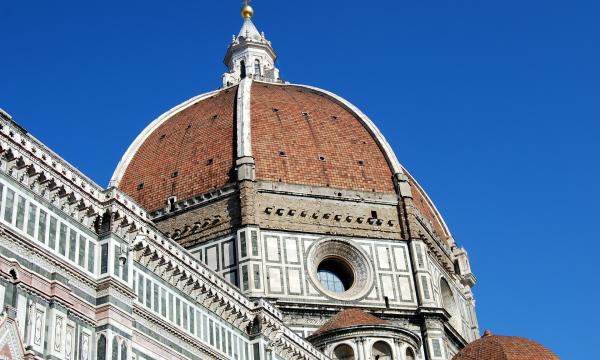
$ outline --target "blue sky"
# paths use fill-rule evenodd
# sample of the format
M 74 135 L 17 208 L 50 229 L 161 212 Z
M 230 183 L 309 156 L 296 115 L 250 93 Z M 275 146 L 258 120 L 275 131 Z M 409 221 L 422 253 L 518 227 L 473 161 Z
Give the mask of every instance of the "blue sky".
M 495 333 L 525 336 L 541 342 L 566 359 L 589 359 L 590 345 L 596 344 L 600 287 L 598 266 L 600 207 L 599 175 L 600 95 L 600 4 L 596 1 L 338 1 L 264 1 L 254 1 L 256 26 L 267 34 L 279 55 L 278 65 L 285 80 L 327 88 L 354 102 L 376 122 L 394 148 L 401 162 L 416 176 L 442 212 L 458 243 L 467 247 L 478 282 L 475 289 L 480 326 Z M 221 62 L 228 42 L 241 25 L 238 1 L 22 1 L 0 1 L 0 105 L 29 131 L 101 185 L 106 185 L 116 164 L 136 135 L 152 120 L 171 107 L 195 95 L 218 87 L 224 68 Z

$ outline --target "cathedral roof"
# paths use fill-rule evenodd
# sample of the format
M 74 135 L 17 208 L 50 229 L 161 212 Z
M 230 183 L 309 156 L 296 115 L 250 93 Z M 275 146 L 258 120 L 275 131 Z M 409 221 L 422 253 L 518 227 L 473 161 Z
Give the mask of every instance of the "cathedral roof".
M 238 34 L 238 37 L 243 37 L 249 39 L 261 40 L 261 35 L 256 27 L 250 18 L 246 18 Z
M 290 84 L 280 79 L 271 45 L 253 24 L 250 13 L 245 16 L 239 35 L 229 44 L 225 62 L 229 70 L 223 77 L 223 88 L 197 96 L 169 110 L 154 121 L 137 137 L 121 160 L 111 180 L 111 185 L 121 189 L 150 212 L 161 211 L 171 201 L 179 202 L 194 198 L 245 179 L 304 186 L 393 195 L 401 190 L 398 180 L 406 181 L 403 196 L 413 196 L 415 206 L 442 240 L 450 239 L 450 234 L 441 216 L 424 191 L 401 165 L 388 142 L 370 119 L 350 102 L 328 91 L 309 86 Z M 251 168 L 248 178 L 240 179 L 240 168 Z M 256 41 L 247 41 L 249 37 L 261 38 Z
M 328 332 L 356 326 L 383 325 L 389 325 L 388 322 L 362 310 L 355 308 L 349 308 L 351 309 L 346 309 L 340 312 L 329 320 L 310 336 L 313 337 Z
M 377 192 L 394 192 L 393 175 L 385 156 L 374 138 L 360 121 L 357 116 L 339 103 L 322 93 L 302 86 L 286 86 L 255 83 L 252 88 L 251 106 L 252 112 L 251 120 L 252 148 L 256 163 L 256 177 L 260 179 L 290 183 Z
M 483 337 L 469 344 L 454 356 L 453 360 L 523 360 L 527 359 L 536 360 L 559 360 L 558 356 L 537 342 L 521 337 L 492 335 L 488 330 Z
M 384 153 L 376 140 L 356 114 L 339 102 L 322 92 L 303 86 L 252 82 L 250 95 L 250 144 L 256 165 L 256 179 L 288 183 L 375 192 L 394 192 L 393 172 Z M 179 201 L 234 182 L 233 174 L 236 154 L 236 128 L 237 86 L 233 86 L 187 104 L 169 114 L 145 135 L 129 161 L 118 184 L 120 188 L 149 210 L 164 207 L 167 198 L 175 195 Z
M 119 183 L 120 188 L 148 210 L 155 210 L 165 206 L 167 198 L 174 196 L 181 201 L 216 188 L 220 188 L 233 181 L 231 175 L 234 164 L 234 138 L 236 90 L 237 85 L 228 89 L 194 99 L 170 111 L 145 135 L 128 164 Z
M 169 196 L 182 201 L 235 182 L 236 159 L 244 156 L 242 147 L 246 146 L 255 162 L 256 180 L 380 193 L 395 193 L 394 174 L 406 173 L 416 206 L 443 238 L 450 236 L 443 220 L 426 194 L 399 163 L 395 155 L 375 125 L 359 110 L 341 97 L 317 88 L 301 85 L 262 82 L 248 79 L 252 83 L 244 95 L 236 85 L 195 97 L 168 111 L 148 126 L 137 138 L 123 158 L 113 176 L 112 185 L 117 186 L 149 211 L 165 208 Z M 238 129 L 243 106 L 249 107 L 247 119 L 249 126 L 247 139 L 239 139 Z

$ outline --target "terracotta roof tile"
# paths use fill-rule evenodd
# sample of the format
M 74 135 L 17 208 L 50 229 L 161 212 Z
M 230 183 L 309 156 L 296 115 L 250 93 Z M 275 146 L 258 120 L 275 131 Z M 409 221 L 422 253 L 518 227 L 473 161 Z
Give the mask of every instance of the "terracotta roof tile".
M 252 119 L 251 123 L 252 149 L 256 162 L 256 175 L 258 179 L 305 185 L 326 186 L 345 189 L 382 192 L 394 192 L 393 175 L 385 156 L 374 138 L 358 118 L 350 111 L 332 99 L 316 91 L 299 86 L 252 83 L 251 104 Z
M 389 325 L 388 322 L 362 310 L 355 308 L 350 308 L 342 311 L 337 314 L 320 327 L 318 330 L 311 335 L 312 336 L 331 331 L 359 325 Z
M 232 181 L 231 176 L 235 156 L 234 138 L 236 93 L 238 87 L 233 87 L 201 101 L 173 115 L 150 134 L 134 155 L 118 187 L 150 211 L 165 207 L 167 198 L 175 195 L 178 201 L 188 199 L 213 189 L 222 187 Z
M 521 337 L 491 335 L 484 335 L 483 337 L 469 344 L 456 355 L 454 356 L 453 360 L 557 360 L 560 358 L 537 342 Z
M 433 229 L 442 240 L 448 240 L 448 235 L 444 226 L 439 218 L 435 213 L 431 204 L 413 178 L 409 176 L 409 185 L 410 183 L 413 198 L 413 202 L 416 207 L 421 213 L 425 217 L 431 221 Z
M 393 175 L 385 156 L 374 137 L 356 115 L 333 99 L 316 91 L 300 86 L 253 83 L 251 95 L 251 119 L 252 149 L 256 164 L 257 179 L 288 183 L 377 192 L 394 192 Z M 235 115 L 237 87 L 232 87 L 200 101 L 169 117 L 148 136 L 134 154 L 119 184 L 120 188 L 149 211 L 165 207 L 167 198 L 175 195 L 178 201 L 188 199 L 210 190 L 221 187 L 235 180 L 232 176 L 235 163 Z

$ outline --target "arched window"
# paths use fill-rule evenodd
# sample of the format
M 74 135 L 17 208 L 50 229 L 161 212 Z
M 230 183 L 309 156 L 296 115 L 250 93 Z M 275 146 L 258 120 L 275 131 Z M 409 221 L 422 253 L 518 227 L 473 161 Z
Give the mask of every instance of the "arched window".
M 241 60 L 240 63 L 240 76 L 242 79 L 246 77 L 246 68 L 244 60 Z
M 406 351 L 406 360 L 415 360 L 416 358 L 414 351 L 410 348 L 407 348 Z
M 375 343 L 374 342 L 371 353 L 371 359 L 374 360 L 392 360 L 392 350 L 388 343 L 387 343 L 383 341 L 379 341 Z
M 123 341 L 121 345 L 121 360 L 127 360 L 127 346 L 125 341 Z
M 254 73 L 256 76 L 260 76 L 262 75 L 261 72 L 260 60 L 259 59 L 255 59 L 254 68 Z
M 100 335 L 97 342 L 97 360 L 106 360 L 106 339 L 104 335 Z
M 355 360 L 354 352 L 351 346 L 350 346 L 346 344 L 336 346 L 333 351 L 332 358 L 334 360 Z
M 447 281 L 443 277 L 440 281 L 440 288 L 442 295 L 443 306 L 446 311 L 451 315 L 450 322 L 455 329 L 455 330 L 459 331 L 461 322 L 460 317 L 454 296 L 454 295 Z
M 118 359 L 119 349 L 118 341 L 116 335 L 113 339 L 112 345 L 111 358 L 113 360 Z

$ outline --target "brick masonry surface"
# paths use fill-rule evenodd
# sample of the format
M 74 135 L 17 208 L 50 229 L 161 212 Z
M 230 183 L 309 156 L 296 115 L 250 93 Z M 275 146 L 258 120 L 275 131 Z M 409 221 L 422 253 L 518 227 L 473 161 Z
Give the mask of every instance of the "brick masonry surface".
M 509 336 L 485 335 L 483 337 L 473 342 L 459 352 L 452 360 L 559 360 L 558 356 L 540 344 L 531 340 L 519 337 Z
M 435 214 L 426 197 L 415 183 L 413 179 L 409 178 L 413 200 L 415 206 L 421 213 L 421 214 L 432 222 L 433 229 L 442 240 L 446 240 L 448 236 L 441 222 Z
M 312 90 L 301 87 L 254 83 L 252 87 L 251 103 L 252 119 L 251 125 L 253 154 L 256 161 L 256 179 L 287 182 L 289 183 L 332 187 L 367 191 L 394 192 L 392 173 L 381 150 L 369 132 L 353 114 L 333 100 Z
M 236 86 L 222 91 L 212 97 L 203 100 L 172 116 L 148 136 L 131 161 L 118 187 L 150 211 L 163 208 L 169 196 L 176 196 L 178 201 L 190 198 L 214 188 L 219 188 L 230 182 L 235 153 L 234 139 Z
M 294 184 L 373 192 L 394 193 L 392 174 L 385 157 L 374 138 L 354 114 L 334 100 L 316 91 L 298 86 L 286 86 L 254 82 L 251 91 L 251 121 L 252 149 L 256 164 L 256 179 Z M 179 202 L 232 182 L 235 153 L 236 103 L 237 87 L 232 87 L 199 102 L 172 116 L 150 134 L 133 157 L 120 184 L 120 188 L 150 211 L 166 207 L 167 197 L 176 196 Z M 424 195 L 410 178 L 415 205 L 425 217 L 432 221 L 433 229 L 445 240 L 447 234 Z M 173 218 L 162 224 L 166 231 L 174 231 L 201 219 L 184 217 L 175 222 Z M 267 225 L 274 219 L 261 219 Z M 203 232 L 205 237 L 215 231 Z M 323 229 L 307 229 L 303 229 L 318 232 Z M 398 231 L 397 224 L 390 231 Z

